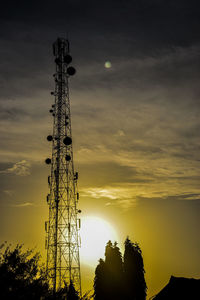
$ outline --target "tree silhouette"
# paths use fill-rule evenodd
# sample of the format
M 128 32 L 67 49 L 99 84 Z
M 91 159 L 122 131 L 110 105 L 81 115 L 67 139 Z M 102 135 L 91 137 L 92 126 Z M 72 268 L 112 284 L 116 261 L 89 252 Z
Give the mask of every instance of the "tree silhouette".
M 124 261 L 122 260 L 122 256 L 120 250 L 115 241 L 114 245 L 109 241 L 106 246 L 105 251 L 105 261 L 102 259 L 100 259 L 95 271 L 94 286 L 94 299 L 97 300 L 109 300 L 113 299 L 117 300 L 121 300 L 125 299 L 130 300 L 146 300 L 146 284 L 144 276 L 144 268 L 142 254 L 141 250 L 137 243 L 132 243 L 127 237 L 125 244 Z
M 105 277 L 107 285 L 107 292 L 110 300 L 112 298 L 117 300 L 122 298 L 122 289 L 123 271 L 123 267 L 122 256 L 119 248 L 118 247 L 116 241 L 113 246 L 112 243 L 109 241 L 106 246 L 105 257 L 105 261 L 106 275 Z
M 122 256 L 116 242 L 113 246 L 110 240 L 108 242 L 105 249 L 105 261 L 102 259 L 99 260 L 99 263 L 95 271 L 94 288 L 94 296 L 95 300 L 106 299 L 104 300 L 111 299 L 121 299 L 122 290 L 121 287 L 122 283 L 123 271 Z
M 105 263 L 103 259 L 100 259 L 95 271 L 94 288 L 94 299 L 97 300 L 107 299 L 105 295 L 107 295 L 106 291 L 107 289 L 106 278 L 105 280 L 106 272 Z
M 2 249 L 4 248 L 5 244 L 0 247 L 1 251 L 0 256 L 0 299 L 19 299 L 23 300 L 27 299 L 34 300 L 49 296 L 49 287 L 45 277 L 45 273 L 43 269 L 39 267 L 39 263 L 40 255 L 37 253 L 33 255 L 33 250 L 22 251 L 22 245 L 17 245 L 14 250 L 11 250 L 10 246 L 6 247 L 5 251 L 2 254 Z
M 146 292 L 147 288 L 144 276 L 145 271 L 144 268 L 143 260 L 142 256 L 142 252 L 138 244 L 137 243 L 133 243 L 127 238 L 125 242 L 124 263 L 124 279 L 125 291 L 126 299 L 128 300 L 132 299 L 141 300 L 145 300 L 146 298 Z
M 11 299 L 20 300 L 37 300 L 41 299 L 52 300 L 58 299 L 61 300 L 70 300 L 79 300 L 79 296 L 76 290 L 72 281 L 70 282 L 69 286 L 65 285 L 65 286 L 54 293 L 50 288 L 47 281 L 45 269 L 39 265 L 40 256 L 38 252 L 34 254 L 33 250 L 29 250 L 23 251 L 22 245 L 18 245 L 13 249 L 9 246 L 6 247 L 6 243 L 0 246 L 0 299 L 5 300 Z

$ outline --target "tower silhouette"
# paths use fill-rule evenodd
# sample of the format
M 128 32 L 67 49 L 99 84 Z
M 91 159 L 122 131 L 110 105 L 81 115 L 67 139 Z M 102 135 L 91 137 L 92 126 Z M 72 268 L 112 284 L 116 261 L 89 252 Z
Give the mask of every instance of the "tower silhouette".
M 46 241 L 47 257 L 46 271 L 51 286 L 54 292 L 72 281 L 77 291 L 81 294 L 80 260 L 79 255 L 80 240 L 79 236 L 80 222 L 77 214 L 81 212 L 77 207 L 79 196 L 77 188 L 78 173 L 74 171 L 72 142 L 71 121 L 69 92 L 68 81 L 69 77 L 75 74 L 76 70 L 70 65 L 72 58 L 69 53 L 69 44 L 68 40 L 59 37 L 53 45 L 53 52 L 55 59 L 56 71 L 54 75 L 55 83 L 55 91 L 50 93 L 54 96 L 55 100 L 50 111 L 53 117 L 53 134 L 47 136 L 47 140 L 52 143 L 52 157 L 46 159 L 46 163 L 51 165 L 51 173 L 48 177 L 48 182 L 50 191 L 47 197 L 47 202 L 49 206 L 49 219 L 45 224 L 45 228 L 47 235 Z

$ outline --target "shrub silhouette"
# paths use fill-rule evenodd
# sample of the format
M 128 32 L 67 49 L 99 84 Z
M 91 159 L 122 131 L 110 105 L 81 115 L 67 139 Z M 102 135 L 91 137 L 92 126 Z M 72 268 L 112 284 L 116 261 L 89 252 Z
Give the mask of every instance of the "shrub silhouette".
M 17 245 L 14 250 L 11 250 L 10 246 L 6 247 L 5 251 L 0 253 L 0 299 L 25 299 L 34 300 L 49 295 L 49 287 L 45 275 L 44 269 L 39 267 L 39 261 L 40 257 L 39 253 L 33 254 L 33 250 L 22 251 L 22 245 Z M 5 245 L 5 244 L 1 246 L 1 252 Z
M 22 245 L 18 245 L 13 249 L 9 246 L 5 247 L 5 244 L 0 246 L 1 253 L 0 254 L 0 299 L 5 300 L 11 299 L 20 300 L 38 300 L 42 299 L 49 300 L 56 300 L 54 299 L 65 300 L 67 296 L 67 300 L 79 300 L 78 292 L 75 290 L 72 280 L 69 285 L 64 286 L 66 287 L 59 289 L 55 294 L 49 286 L 45 273 L 45 269 L 39 265 L 40 256 L 39 253 L 33 253 L 33 250 L 29 250 L 23 251 Z M 3 251 L 4 247 L 6 249 Z

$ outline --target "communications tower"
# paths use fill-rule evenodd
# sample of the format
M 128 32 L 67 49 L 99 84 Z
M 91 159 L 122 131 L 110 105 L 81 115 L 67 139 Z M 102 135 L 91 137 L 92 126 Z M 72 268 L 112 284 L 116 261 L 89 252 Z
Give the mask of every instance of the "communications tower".
M 54 292 L 72 281 L 77 291 L 81 294 L 81 288 L 80 265 L 79 253 L 80 241 L 79 237 L 80 221 L 77 214 L 81 212 L 77 207 L 79 196 L 77 189 L 78 172 L 74 172 L 71 124 L 70 103 L 68 81 L 69 77 L 75 74 L 75 69 L 70 65 L 72 58 L 69 53 L 69 44 L 68 40 L 59 37 L 53 45 L 53 52 L 55 59 L 56 71 L 54 75 L 55 83 L 55 90 L 50 93 L 54 96 L 55 100 L 50 111 L 53 117 L 53 134 L 47 136 L 47 140 L 52 143 L 52 157 L 46 159 L 46 163 L 52 166 L 50 176 L 48 176 L 49 192 L 47 196 L 47 202 L 49 206 L 49 219 L 45 224 L 45 228 L 47 235 L 46 241 L 47 257 L 47 262 L 46 266 L 47 274 L 50 284 Z

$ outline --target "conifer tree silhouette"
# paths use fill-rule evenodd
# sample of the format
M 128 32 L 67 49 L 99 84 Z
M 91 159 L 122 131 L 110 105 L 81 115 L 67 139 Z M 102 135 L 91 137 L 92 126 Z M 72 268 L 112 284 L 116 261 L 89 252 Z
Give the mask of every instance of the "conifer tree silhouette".
M 137 300 L 146 300 L 146 284 L 144 276 L 144 267 L 141 249 L 137 243 L 133 243 L 127 238 L 125 242 L 124 262 L 123 263 L 121 252 L 115 241 L 114 245 L 109 241 L 106 246 L 105 251 L 105 261 L 102 259 L 100 259 L 95 271 L 94 288 L 94 300 Z
M 107 287 L 106 284 L 106 277 L 105 279 L 106 274 L 105 263 L 103 259 L 100 259 L 95 271 L 94 288 L 94 299 L 97 300 L 107 299 L 106 294 Z
M 123 271 L 123 267 L 122 256 L 120 251 L 116 243 L 112 244 L 110 240 L 106 245 L 105 254 L 105 261 L 101 259 L 100 260 L 95 272 L 94 287 L 94 296 L 95 300 L 109 299 L 109 300 L 113 299 L 118 300 L 122 299 L 122 287 Z
M 124 263 L 124 276 L 125 298 L 128 300 L 145 300 L 146 298 L 146 292 L 147 288 L 144 276 L 145 273 L 143 261 L 142 252 L 138 244 L 137 243 L 133 243 L 129 240 L 128 236 L 125 242 Z
M 107 293 L 109 297 L 109 299 L 113 299 L 118 300 L 116 299 L 121 299 L 122 295 L 122 289 L 123 269 L 122 256 L 116 242 L 115 242 L 113 246 L 110 240 L 106 245 L 105 258 L 105 264 L 106 276 L 105 276 L 107 287 Z

